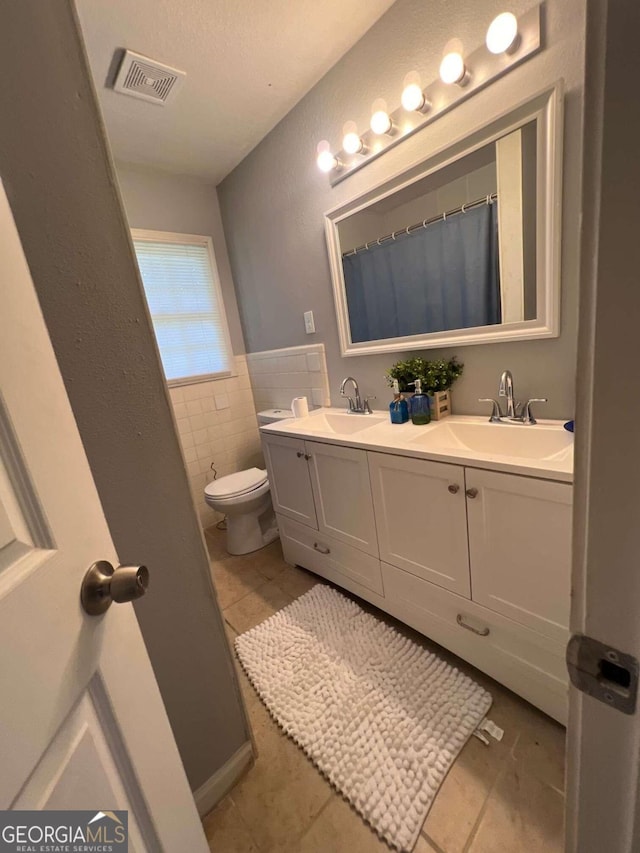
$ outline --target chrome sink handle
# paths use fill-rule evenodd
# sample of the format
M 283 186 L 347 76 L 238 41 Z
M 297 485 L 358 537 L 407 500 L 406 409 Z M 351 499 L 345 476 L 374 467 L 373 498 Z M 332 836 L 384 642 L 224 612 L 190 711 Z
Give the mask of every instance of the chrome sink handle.
M 479 398 L 478 402 L 487 402 L 492 404 L 492 412 L 488 422 L 495 423 L 501 423 L 503 416 L 498 401 L 492 398 Z
M 538 422 L 533 415 L 531 408 L 532 403 L 544 403 L 548 402 L 548 398 L 530 398 L 524 406 L 520 419 L 524 425 L 534 425 Z
M 373 414 L 371 407 L 369 403 L 370 400 L 375 400 L 378 398 L 374 395 L 372 395 L 365 398 L 363 404 L 364 410 L 366 414 Z

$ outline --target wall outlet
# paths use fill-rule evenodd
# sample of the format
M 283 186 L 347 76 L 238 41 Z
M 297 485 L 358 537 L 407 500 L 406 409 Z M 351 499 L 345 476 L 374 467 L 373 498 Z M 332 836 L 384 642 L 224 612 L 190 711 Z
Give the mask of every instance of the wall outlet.
M 304 316 L 305 330 L 306 334 L 311 334 L 315 333 L 315 324 L 314 320 L 313 311 L 304 312 Z

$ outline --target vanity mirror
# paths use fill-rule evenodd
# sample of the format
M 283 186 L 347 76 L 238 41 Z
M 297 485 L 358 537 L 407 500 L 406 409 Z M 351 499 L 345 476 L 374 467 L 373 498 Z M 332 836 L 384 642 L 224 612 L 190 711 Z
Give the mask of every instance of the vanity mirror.
M 326 214 L 325 223 L 342 352 L 343 356 L 557 336 L 559 332 L 559 242 L 561 183 L 562 87 L 558 85 L 513 109 L 437 153 Z

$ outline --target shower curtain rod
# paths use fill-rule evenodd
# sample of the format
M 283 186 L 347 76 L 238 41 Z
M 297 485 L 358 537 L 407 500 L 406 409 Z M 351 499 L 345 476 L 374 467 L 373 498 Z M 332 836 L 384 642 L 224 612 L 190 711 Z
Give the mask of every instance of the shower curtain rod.
M 422 221 L 386 235 L 357 247 L 342 254 L 343 258 L 357 253 L 369 249 L 370 246 L 379 245 L 383 242 L 390 239 L 395 240 L 397 236 L 404 234 L 409 234 L 436 222 L 445 220 L 449 216 L 456 215 L 464 212 L 473 207 L 483 204 L 490 204 L 497 200 L 497 193 L 494 193 L 464 204 L 459 207 Z

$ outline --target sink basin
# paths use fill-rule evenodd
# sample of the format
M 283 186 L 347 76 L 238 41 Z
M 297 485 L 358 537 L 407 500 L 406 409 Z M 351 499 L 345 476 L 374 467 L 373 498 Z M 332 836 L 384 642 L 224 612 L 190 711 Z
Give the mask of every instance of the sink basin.
M 328 413 L 322 412 L 296 422 L 296 425 L 308 432 L 315 433 L 315 432 L 349 436 L 362 432 L 388 420 L 386 416 L 352 414 L 342 413 Z
M 538 424 L 530 426 L 515 424 L 470 423 L 445 421 L 426 431 L 412 440 L 412 444 L 419 446 L 426 451 L 450 451 L 461 450 L 496 456 L 538 460 L 564 459 L 573 452 L 573 436 L 561 427 Z

